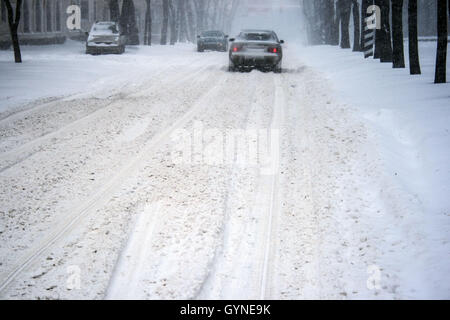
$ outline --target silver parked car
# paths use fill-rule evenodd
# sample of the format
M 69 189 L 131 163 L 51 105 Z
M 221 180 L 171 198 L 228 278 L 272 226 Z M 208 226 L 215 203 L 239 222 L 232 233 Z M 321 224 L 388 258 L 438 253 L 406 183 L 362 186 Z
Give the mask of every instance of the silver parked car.
M 86 53 L 91 54 L 114 53 L 121 54 L 125 52 L 125 46 L 127 41 L 127 37 L 122 33 L 120 27 L 118 23 L 111 21 L 103 21 L 94 23 L 88 36 L 86 44 Z
M 275 32 L 270 30 L 244 30 L 235 38 L 230 39 L 231 44 L 229 54 L 229 71 L 244 70 L 250 70 L 255 68 L 267 71 L 273 71 L 281 74 L 282 68 L 281 69 L 283 55 L 282 48 L 283 40 L 279 40 Z

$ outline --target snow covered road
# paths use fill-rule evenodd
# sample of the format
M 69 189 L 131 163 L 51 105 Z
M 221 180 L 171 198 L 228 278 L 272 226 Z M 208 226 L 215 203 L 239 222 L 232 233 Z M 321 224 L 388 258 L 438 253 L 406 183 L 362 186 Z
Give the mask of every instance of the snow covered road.
M 142 49 L 122 56 L 82 58 L 87 67 L 102 58 L 115 62 L 119 73 L 127 73 L 122 81 L 99 86 L 82 94 L 77 93 L 0 110 L 0 298 L 65 299 L 187 299 L 412 298 L 433 296 L 435 283 L 430 281 L 424 261 L 431 261 L 426 249 L 433 244 L 422 226 L 424 218 L 420 204 L 385 172 L 369 128 L 353 107 L 338 100 L 323 76 L 299 60 L 299 51 L 287 46 L 283 74 L 263 73 L 228 73 L 226 54 L 209 52 L 201 54 L 188 45 L 169 48 Z

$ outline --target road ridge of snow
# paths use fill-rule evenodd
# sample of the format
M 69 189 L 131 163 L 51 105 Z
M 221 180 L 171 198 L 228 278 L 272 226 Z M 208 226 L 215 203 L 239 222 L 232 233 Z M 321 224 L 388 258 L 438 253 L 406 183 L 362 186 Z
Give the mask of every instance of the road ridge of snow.
M 207 92 L 197 100 L 194 106 L 181 117 L 174 122 L 171 126 L 151 139 L 151 140 L 140 152 L 106 183 L 104 187 L 99 190 L 84 204 L 80 207 L 74 209 L 70 216 L 69 221 L 64 223 L 43 240 L 32 248 L 28 253 L 24 255 L 14 267 L 0 275 L 0 293 L 14 280 L 14 278 L 22 271 L 37 257 L 57 241 L 60 237 L 66 233 L 83 217 L 109 200 L 108 193 L 121 183 L 126 176 L 139 165 L 140 160 L 151 150 L 157 147 L 175 130 L 191 120 L 199 110 L 205 107 L 202 102 L 207 97 L 213 94 L 214 90 L 218 90 L 219 86 L 217 84 L 213 89 Z M 225 74 L 217 82 L 222 83 L 227 79 Z
M 226 212 L 226 217 L 224 221 L 222 246 L 218 250 L 210 268 L 209 273 L 195 299 L 228 299 L 233 298 L 252 299 L 260 299 L 268 284 L 270 266 L 273 252 L 270 243 L 273 239 L 268 231 L 271 226 L 271 212 L 276 211 L 275 196 L 276 190 L 275 181 L 277 181 L 279 148 L 279 135 L 271 131 L 280 129 L 280 124 L 283 102 L 281 88 L 274 90 L 274 86 L 280 83 L 279 75 L 254 72 L 261 78 L 261 82 L 267 82 L 258 86 L 256 95 L 249 113 L 251 118 L 247 119 L 247 129 L 264 129 L 267 135 L 275 141 L 259 144 L 259 148 L 267 148 L 271 159 L 266 159 L 266 154 L 259 154 L 260 162 L 255 168 L 250 168 L 251 176 L 236 165 L 233 168 L 227 189 Z M 236 185 L 242 183 L 247 184 L 254 179 L 257 185 L 248 190 Z M 250 202 L 247 209 L 244 203 L 237 205 L 238 198 L 248 196 Z M 271 97 L 270 102 L 266 101 L 268 93 Z M 239 234 L 249 239 L 239 239 Z M 270 114 L 268 114 L 266 108 L 270 108 Z M 267 124 L 265 117 L 270 118 Z M 265 161 L 269 160 L 269 166 Z M 241 180 L 246 178 L 245 183 Z
M 140 269 L 140 265 L 144 263 L 148 253 L 152 252 L 147 248 L 151 246 L 152 237 L 148 235 L 156 226 L 162 224 L 155 215 L 162 215 L 158 212 L 158 208 L 161 208 L 161 203 L 154 204 L 155 199 L 151 199 L 149 207 L 145 208 L 139 215 L 135 223 L 133 228 L 130 232 L 127 243 L 122 250 L 115 266 L 113 275 L 111 278 L 105 297 L 107 299 L 127 299 L 139 297 L 142 293 L 138 283 L 144 280 L 139 278 L 143 275 L 132 271 L 136 269 Z M 213 98 L 217 90 L 224 90 L 219 84 L 209 91 L 209 96 Z M 255 85 L 253 81 L 250 91 L 255 96 Z M 144 242 L 147 249 L 138 249 Z M 225 73 L 224 79 L 229 79 L 230 75 Z M 153 214 L 153 217 L 144 217 L 142 216 Z M 253 73 L 251 77 L 257 77 Z M 150 279 L 144 279 L 147 281 Z
M 114 106 L 117 101 L 112 100 L 100 108 L 58 129 L 54 131 L 34 139 L 22 145 L 6 152 L 0 153 L 0 163 L 7 163 L 7 159 L 12 158 L 21 159 L 0 169 L 0 173 L 18 164 L 38 151 L 33 151 L 29 154 L 30 149 L 39 146 L 55 137 L 60 137 L 63 132 L 68 132 L 78 127 L 82 124 L 92 119 L 92 117 L 98 117 L 108 111 L 108 109 Z M 190 73 L 183 77 L 180 77 L 175 80 L 175 88 L 181 85 L 185 82 L 196 77 L 199 73 L 204 72 L 205 66 L 193 73 Z M 130 92 L 121 98 L 125 98 L 128 96 L 133 96 L 136 92 Z M 21 153 L 29 152 L 25 157 L 20 157 Z
M 97 97 L 99 93 L 103 93 L 106 89 L 100 89 L 92 93 L 88 91 L 85 93 L 75 93 L 59 96 L 46 98 L 31 102 L 22 107 L 22 108 L 4 111 L 0 113 L 0 114 L 7 114 L 4 116 L 0 116 L 0 125 L 2 122 L 15 120 L 15 118 L 20 118 L 50 106 L 58 103 L 89 98 Z M 129 87 L 133 87 L 133 84 L 126 83 L 110 90 L 113 91 L 121 91 Z M 166 70 L 160 70 L 156 73 L 151 76 L 157 77 L 163 74 Z
M 229 213 L 228 202 L 230 198 L 230 191 L 232 188 L 233 181 L 237 175 L 238 167 L 236 160 L 230 169 L 230 173 L 232 177 L 228 179 L 226 196 L 224 201 L 225 205 L 224 212 L 225 217 L 223 222 L 221 226 L 222 242 L 221 246 L 216 249 L 213 258 L 210 262 L 208 266 L 208 272 L 200 287 L 195 295 L 195 299 L 205 299 L 204 296 L 208 297 L 209 292 L 205 294 L 205 291 L 210 291 L 213 284 L 211 284 L 212 279 L 216 277 L 218 259 L 220 259 L 219 255 L 222 255 L 224 250 L 223 246 L 228 240 L 228 229 L 226 224 L 230 218 Z M 257 109 L 257 105 L 258 99 L 257 93 L 259 89 L 255 82 L 252 82 L 252 91 L 251 100 L 253 100 L 247 113 L 245 122 L 248 123 L 253 112 Z M 256 73 L 252 73 L 251 76 L 256 77 Z
M 275 220 L 279 215 L 279 206 L 277 203 L 279 191 L 280 156 L 280 132 L 283 128 L 284 120 L 284 112 L 286 101 L 284 90 L 282 86 L 280 78 L 276 76 L 275 81 L 275 97 L 272 120 L 270 130 L 278 132 L 276 136 L 277 142 L 271 141 L 270 143 L 272 166 L 273 171 L 270 176 L 269 174 L 270 180 L 263 184 L 270 184 L 270 190 L 269 194 L 270 200 L 268 206 L 267 223 L 266 230 L 265 248 L 262 271 L 260 293 L 260 299 L 263 300 L 267 298 L 268 285 L 270 284 L 268 279 L 272 273 L 269 273 L 272 257 L 274 253 L 274 249 L 272 244 L 273 240 Z M 257 197 L 265 195 L 267 196 L 268 190 L 266 190 L 261 194 L 258 193 Z M 276 146 L 272 145 L 276 142 Z

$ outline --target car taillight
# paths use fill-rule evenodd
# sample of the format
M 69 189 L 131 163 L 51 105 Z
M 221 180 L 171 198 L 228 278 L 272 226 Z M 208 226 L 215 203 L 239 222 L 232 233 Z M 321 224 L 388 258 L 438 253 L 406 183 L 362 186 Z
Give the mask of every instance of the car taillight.
M 237 47 L 233 47 L 233 52 L 238 52 L 239 50 L 239 48 Z
M 267 50 L 271 53 L 278 53 L 279 51 L 279 49 L 277 48 L 272 48 L 274 47 L 270 48 Z

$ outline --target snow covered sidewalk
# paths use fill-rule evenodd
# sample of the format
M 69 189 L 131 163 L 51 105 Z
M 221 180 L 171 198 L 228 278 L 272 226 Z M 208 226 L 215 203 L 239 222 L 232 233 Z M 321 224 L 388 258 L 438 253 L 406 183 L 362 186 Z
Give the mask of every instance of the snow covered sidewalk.
M 339 102 L 351 105 L 354 109 L 354 113 L 368 128 L 367 142 L 375 152 L 382 171 L 390 181 L 389 188 L 385 193 L 391 200 L 382 201 L 392 213 L 401 218 L 402 222 L 378 221 L 384 226 L 383 235 L 392 245 L 406 239 L 393 240 L 397 237 L 403 238 L 393 227 L 399 227 L 412 238 L 404 245 L 404 255 L 400 252 L 396 255 L 398 272 L 411 287 L 411 297 L 436 298 L 449 298 L 450 292 L 448 271 L 450 266 L 450 247 L 449 243 L 450 231 L 450 102 L 450 84 L 433 85 L 436 48 L 435 42 L 421 42 L 419 47 L 422 72 L 420 76 L 409 76 L 409 69 L 392 69 L 391 63 L 380 64 L 378 60 L 369 59 L 364 60 L 360 54 L 334 47 L 322 46 L 299 49 L 302 61 L 320 72 L 330 85 L 329 90 L 337 97 Z M 421 254 L 407 255 L 420 246 L 424 249 Z M 418 273 L 422 273 L 426 280 L 420 284 Z

